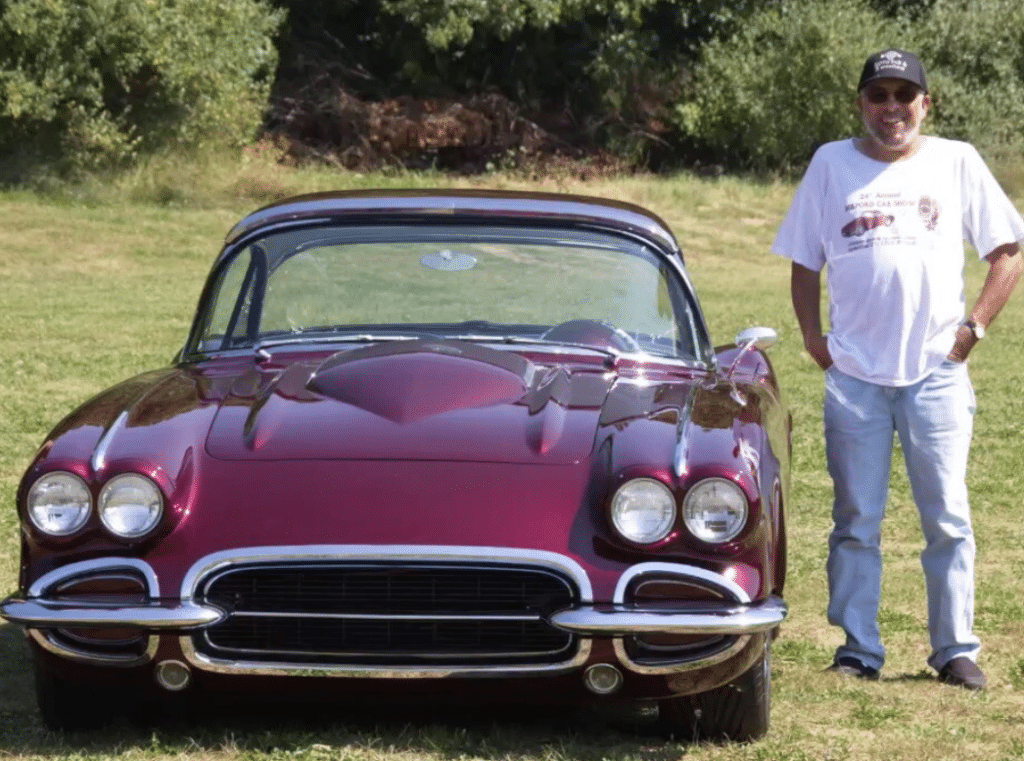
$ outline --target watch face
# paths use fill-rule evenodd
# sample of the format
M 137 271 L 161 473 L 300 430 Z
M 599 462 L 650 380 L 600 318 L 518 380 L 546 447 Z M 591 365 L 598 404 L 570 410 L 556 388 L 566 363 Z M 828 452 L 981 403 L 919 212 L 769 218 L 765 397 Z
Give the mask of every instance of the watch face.
M 972 329 L 977 339 L 982 339 L 985 334 L 985 328 L 978 324 L 973 324 Z

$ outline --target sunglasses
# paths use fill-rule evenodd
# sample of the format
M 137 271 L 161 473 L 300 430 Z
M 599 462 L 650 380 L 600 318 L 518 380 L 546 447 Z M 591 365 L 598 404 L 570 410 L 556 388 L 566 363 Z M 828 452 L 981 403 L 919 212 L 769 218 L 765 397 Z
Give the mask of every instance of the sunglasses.
M 890 95 L 898 102 L 902 104 L 910 104 L 920 95 L 922 91 L 916 88 L 908 87 L 906 88 L 901 88 L 893 92 L 888 91 L 883 88 L 868 88 L 865 92 L 865 97 L 867 101 L 873 104 L 882 104 L 888 102 Z

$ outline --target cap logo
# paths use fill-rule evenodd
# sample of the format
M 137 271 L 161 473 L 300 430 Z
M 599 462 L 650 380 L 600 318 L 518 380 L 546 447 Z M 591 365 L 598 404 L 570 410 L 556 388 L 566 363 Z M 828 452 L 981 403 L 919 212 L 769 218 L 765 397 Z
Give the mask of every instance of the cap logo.
M 885 70 L 895 70 L 901 72 L 905 72 L 907 68 L 907 63 L 899 52 L 895 51 L 887 51 L 879 56 L 880 60 L 875 63 L 875 72 L 878 73 Z

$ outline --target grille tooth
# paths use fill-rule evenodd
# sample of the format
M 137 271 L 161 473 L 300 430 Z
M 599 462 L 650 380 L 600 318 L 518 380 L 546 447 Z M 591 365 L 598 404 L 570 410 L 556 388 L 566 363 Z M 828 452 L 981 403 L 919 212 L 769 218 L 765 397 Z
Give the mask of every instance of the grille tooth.
M 304 663 L 411 665 L 558 663 L 570 657 L 577 645 L 575 637 L 547 625 L 542 615 L 571 605 L 579 599 L 574 587 L 566 578 L 545 569 L 515 566 L 329 562 L 325 563 L 248 565 L 221 571 L 200 585 L 199 599 L 229 611 L 228 618 L 195 638 L 196 649 L 213 657 Z

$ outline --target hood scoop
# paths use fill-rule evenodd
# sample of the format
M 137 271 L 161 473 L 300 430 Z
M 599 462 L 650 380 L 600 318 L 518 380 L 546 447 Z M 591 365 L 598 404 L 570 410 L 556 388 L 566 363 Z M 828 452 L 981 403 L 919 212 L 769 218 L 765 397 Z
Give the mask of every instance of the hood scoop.
M 532 383 L 535 370 L 531 363 L 519 356 L 472 344 L 453 341 L 406 341 L 335 354 L 315 370 L 306 386 L 311 392 L 342 402 L 398 424 L 406 424 L 457 410 L 514 403 L 520 400 Z

